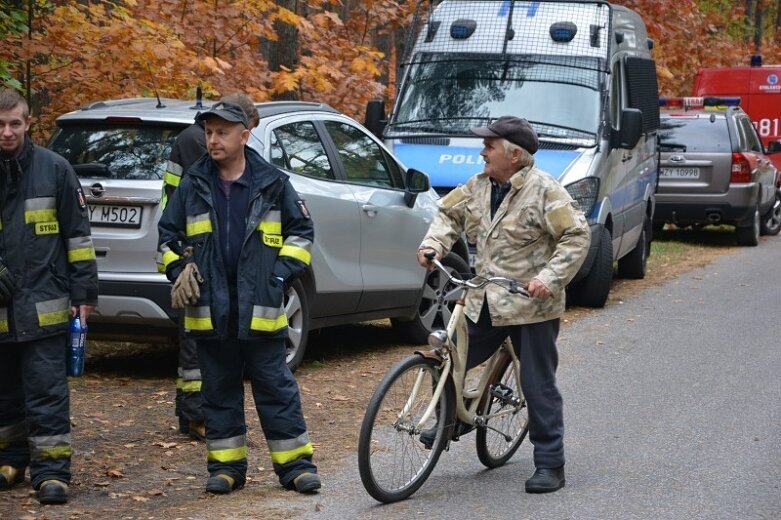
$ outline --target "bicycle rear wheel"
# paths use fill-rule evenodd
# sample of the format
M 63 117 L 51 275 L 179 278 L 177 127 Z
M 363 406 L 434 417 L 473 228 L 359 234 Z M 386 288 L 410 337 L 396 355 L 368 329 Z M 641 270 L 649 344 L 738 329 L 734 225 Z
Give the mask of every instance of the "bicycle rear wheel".
M 415 355 L 401 361 L 388 372 L 377 387 L 368 405 L 359 436 L 358 453 L 359 470 L 362 482 L 368 493 L 377 500 L 384 503 L 395 502 L 409 497 L 425 482 L 436 464 L 447 442 L 447 436 L 452 429 L 452 417 L 455 397 L 452 383 L 448 382 L 440 396 L 434 412 L 425 424 L 418 428 L 416 426 L 428 406 L 432 402 L 434 390 L 440 378 L 438 363 L 434 360 Z M 421 430 L 436 429 L 431 449 L 426 448 L 419 438 Z
M 513 411 L 488 420 L 487 424 L 490 428 L 478 427 L 476 438 L 476 446 L 478 458 L 482 464 L 489 468 L 495 468 L 504 465 L 514 454 L 520 446 L 528 431 L 528 410 L 522 390 L 518 387 L 515 368 L 509 355 L 503 352 L 500 362 L 496 365 L 495 374 L 490 380 L 488 392 L 483 398 L 484 402 L 481 408 L 483 417 L 502 411 Z

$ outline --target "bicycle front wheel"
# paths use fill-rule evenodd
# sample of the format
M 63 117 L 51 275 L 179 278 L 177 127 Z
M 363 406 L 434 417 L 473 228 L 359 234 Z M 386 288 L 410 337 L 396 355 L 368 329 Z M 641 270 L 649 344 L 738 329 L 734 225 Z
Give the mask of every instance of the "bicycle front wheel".
M 452 416 L 455 398 L 452 383 L 448 382 L 440 395 L 433 412 L 425 424 L 418 427 L 418 423 L 433 399 L 434 391 L 441 375 L 438 362 L 415 354 L 395 365 L 384 377 L 373 394 L 364 417 L 359 438 L 358 451 L 359 470 L 362 482 L 368 493 L 377 500 L 384 503 L 396 502 L 407 498 L 420 488 L 432 471 L 447 442 L 446 436 L 451 429 Z M 426 432 L 425 441 L 420 438 L 422 432 Z
M 484 417 L 494 414 L 503 413 L 496 417 L 487 419 L 487 427 L 478 428 L 476 439 L 477 454 L 480 462 L 489 468 L 494 468 L 504 465 L 514 454 L 520 446 L 528 431 L 528 410 L 522 390 L 518 386 L 515 368 L 509 355 L 503 353 L 502 359 L 495 369 L 495 376 L 491 378 L 487 394 L 484 398 L 485 402 L 481 409 Z

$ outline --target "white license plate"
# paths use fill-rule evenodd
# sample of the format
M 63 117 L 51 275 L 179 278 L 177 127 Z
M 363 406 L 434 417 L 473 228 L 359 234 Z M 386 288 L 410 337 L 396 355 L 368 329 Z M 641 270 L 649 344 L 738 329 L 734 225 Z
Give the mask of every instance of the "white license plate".
M 661 178 L 682 179 L 698 179 L 700 175 L 700 170 L 697 168 L 687 167 L 689 168 L 661 168 Z
M 92 225 L 124 227 L 131 227 L 138 228 L 141 224 L 142 206 L 126 206 L 104 205 L 89 205 L 89 220 Z

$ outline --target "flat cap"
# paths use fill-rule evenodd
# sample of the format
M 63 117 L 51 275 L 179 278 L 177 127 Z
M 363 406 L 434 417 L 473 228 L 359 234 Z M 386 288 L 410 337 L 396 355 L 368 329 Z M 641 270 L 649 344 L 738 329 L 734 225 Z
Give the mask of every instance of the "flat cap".
M 491 123 L 486 127 L 476 127 L 470 129 L 473 134 L 483 137 L 498 137 L 503 138 L 525 149 L 531 154 L 535 154 L 539 146 L 538 136 L 527 120 L 513 116 L 501 116 L 495 121 Z
M 240 123 L 246 128 L 248 128 L 248 116 L 239 105 L 231 102 L 220 101 L 213 105 L 209 110 L 199 113 L 196 117 L 196 121 L 203 122 L 210 117 L 215 116 L 230 122 Z

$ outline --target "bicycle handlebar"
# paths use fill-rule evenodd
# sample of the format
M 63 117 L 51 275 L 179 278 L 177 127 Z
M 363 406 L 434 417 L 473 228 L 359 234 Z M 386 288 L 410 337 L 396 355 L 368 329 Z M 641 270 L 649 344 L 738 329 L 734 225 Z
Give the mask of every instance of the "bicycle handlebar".
M 490 284 L 494 284 L 504 288 L 512 294 L 519 294 L 529 299 L 530 295 L 522 283 L 505 277 L 492 277 L 486 278 L 478 275 L 482 280 L 477 282 L 458 278 L 452 275 L 436 257 L 436 253 L 432 252 L 426 252 L 423 256 L 447 277 L 449 281 L 455 285 L 469 289 L 477 289 L 482 288 Z

